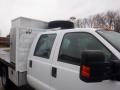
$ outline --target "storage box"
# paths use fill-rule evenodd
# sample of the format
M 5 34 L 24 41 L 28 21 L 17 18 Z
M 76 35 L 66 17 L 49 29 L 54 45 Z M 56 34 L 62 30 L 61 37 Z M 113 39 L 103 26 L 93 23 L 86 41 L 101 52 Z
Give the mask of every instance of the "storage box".
M 37 35 L 37 34 L 46 30 L 48 25 L 48 23 L 46 22 L 35 20 L 21 17 L 19 18 L 18 18 L 12 21 L 12 26 L 10 34 L 10 62 L 15 64 L 16 70 L 16 71 L 23 72 L 27 71 L 27 62 L 29 51 L 31 47 L 32 43 L 34 39 Z

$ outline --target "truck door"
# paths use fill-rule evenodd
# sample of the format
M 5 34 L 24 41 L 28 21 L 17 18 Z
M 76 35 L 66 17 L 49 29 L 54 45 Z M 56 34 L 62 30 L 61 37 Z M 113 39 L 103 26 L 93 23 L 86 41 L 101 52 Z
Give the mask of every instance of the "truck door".
M 33 87 L 38 90 L 49 90 L 50 88 L 50 83 L 51 69 L 51 65 L 53 53 L 53 49 L 52 46 L 53 48 L 55 44 L 54 43 L 56 39 L 56 36 L 58 36 L 54 33 L 50 33 L 48 34 L 43 34 L 39 36 L 41 37 L 37 37 L 40 39 L 36 39 L 32 46 L 30 56 L 29 54 L 28 65 L 28 69 L 27 67 L 28 71 L 27 78 L 29 84 Z
M 56 50 L 56 52 L 54 58 L 54 62 L 52 66 L 52 70 L 51 81 L 52 89 L 55 90 L 119 90 L 120 88 L 120 82 L 107 80 L 102 82 L 96 83 L 86 83 L 80 80 L 79 75 L 80 66 L 81 54 L 83 50 L 102 50 L 104 52 L 106 61 L 117 59 L 109 50 L 109 49 L 104 46 L 96 37 L 89 33 L 81 32 L 71 32 L 69 33 L 65 33 L 61 34 L 61 37 L 60 42 L 57 47 Z

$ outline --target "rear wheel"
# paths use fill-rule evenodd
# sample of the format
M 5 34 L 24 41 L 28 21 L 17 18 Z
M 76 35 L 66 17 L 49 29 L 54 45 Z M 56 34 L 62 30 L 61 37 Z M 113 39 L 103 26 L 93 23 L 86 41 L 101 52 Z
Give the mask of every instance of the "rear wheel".
M 2 88 L 5 88 L 3 89 L 8 90 L 13 89 L 13 85 L 14 86 L 12 82 L 8 79 L 8 68 L 6 66 L 2 66 L 1 69 L 2 73 L 1 71 L 1 80 Z
M 6 66 L 0 65 L 0 74 L 1 80 L 0 81 L 1 85 L 0 90 L 2 88 L 4 90 L 27 90 L 25 89 L 31 90 L 35 90 L 31 88 L 32 87 L 26 86 L 18 87 L 14 84 L 12 84 L 14 83 L 10 81 L 8 77 L 8 68 Z
M 6 71 L 5 67 L 2 67 L 2 73 L 1 82 L 3 87 L 5 88 L 7 84 L 8 79 L 7 75 L 7 71 Z

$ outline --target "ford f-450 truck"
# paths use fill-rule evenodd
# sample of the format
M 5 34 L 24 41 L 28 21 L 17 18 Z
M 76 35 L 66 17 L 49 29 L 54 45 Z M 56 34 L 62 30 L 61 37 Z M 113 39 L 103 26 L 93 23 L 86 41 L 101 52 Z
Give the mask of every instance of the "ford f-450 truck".
M 54 22 L 50 23 L 21 17 L 12 21 L 12 26 L 10 34 L 10 53 L 4 51 L 4 48 L 0 49 L 0 69 L 1 81 L 4 88 L 8 87 L 10 83 L 12 83 L 19 87 L 25 86 L 27 84 L 37 90 L 119 90 L 120 88 L 120 33 L 112 31 L 107 31 L 102 29 L 88 28 L 71 28 L 72 24 L 68 22 L 65 23 L 61 21 L 56 23 Z

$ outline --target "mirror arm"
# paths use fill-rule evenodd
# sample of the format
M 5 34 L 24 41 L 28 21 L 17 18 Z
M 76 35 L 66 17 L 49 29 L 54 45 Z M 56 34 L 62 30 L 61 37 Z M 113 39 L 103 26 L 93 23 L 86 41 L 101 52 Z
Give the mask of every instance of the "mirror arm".
M 111 68 L 112 64 L 113 63 L 104 63 L 105 67 L 104 75 L 103 80 L 110 80 L 111 79 L 112 67 Z
M 112 64 L 111 67 L 111 80 L 120 81 L 120 60 L 115 60 L 111 61 L 111 63 Z
M 114 60 L 108 63 L 104 63 L 105 67 L 104 75 L 103 80 L 107 80 L 120 81 L 120 61 L 118 60 Z

